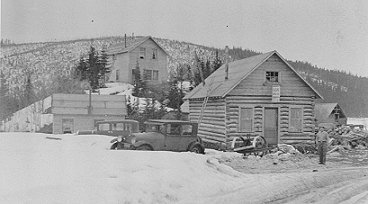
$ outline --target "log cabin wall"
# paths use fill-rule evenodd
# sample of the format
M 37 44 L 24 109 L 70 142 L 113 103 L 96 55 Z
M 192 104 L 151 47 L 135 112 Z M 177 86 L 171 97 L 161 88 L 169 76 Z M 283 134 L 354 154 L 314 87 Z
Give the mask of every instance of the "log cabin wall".
M 265 120 L 264 113 L 266 108 L 277 108 L 277 112 L 278 133 L 277 137 L 278 143 L 290 143 L 308 141 L 312 139 L 314 132 L 314 100 L 315 94 L 310 87 L 291 70 L 277 55 L 273 55 L 262 64 L 234 88 L 226 97 L 226 133 L 228 142 L 232 140 L 235 136 L 240 136 L 249 135 L 252 137 L 259 135 L 264 136 L 264 124 Z M 240 108 L 251 108 L 253 113 L 252 127 L 252 131 L 245 132 L 239 131 L 240 114 Z M 302 127 L 297 130 L 293 130 L 290 126 L 290 109 L 301 109 L 301 121 Z M 272 102 L 272 86 L 276 84 L 280 87 L 280 98 L 279 102 Z M 271 83 L 266 80 L 266 71 L 278 72 L 278 83 Z
M 225 129 L 225 100 L 220 98 L 209 98 L 207 104 L 204 109 L 203 114 L 202 121 L 200 125 L 199 124 L 198 134 L 203 140 L 205 142 L 214 143 L 212 144 L 224 143 L 226 142 Z M 189 114 L 190 121 L 194 122 L 198 122 L 199 116 L 200 116 L 204 98 L 199 99 L 191 99 L 189 102 L 190 116 Z

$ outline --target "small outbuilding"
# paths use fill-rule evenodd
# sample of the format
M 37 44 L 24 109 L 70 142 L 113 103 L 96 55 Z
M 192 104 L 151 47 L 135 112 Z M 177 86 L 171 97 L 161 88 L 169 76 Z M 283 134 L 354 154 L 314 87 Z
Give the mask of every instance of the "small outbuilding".
M 346 125 L 347 119 L 346 115 L 338 104 L 339 103 L 316 103 L 315 106 L 315 116 L 316 122 L 317 124 L 324 123 L 332 123 L 336 125 Z
M 274 145 L 281 143 L 310 142 L 314 137 L 314 121 L 315 117 L 314 113 L 315 99 L 323 98 L 305 79 L 301 77 L 287 61 L 276 51 L 266 53 L 225 64 L 205 79 L 205 84 L 201 84 L 196 87 L 188 94 L 183 98 L 189 101 L 189 117 L 192 122 L 200 122 L 198 134 L 208 145 L 214 144 L 229 148 L 229 144 L 235 136 L 264 136 L 269 145 Z

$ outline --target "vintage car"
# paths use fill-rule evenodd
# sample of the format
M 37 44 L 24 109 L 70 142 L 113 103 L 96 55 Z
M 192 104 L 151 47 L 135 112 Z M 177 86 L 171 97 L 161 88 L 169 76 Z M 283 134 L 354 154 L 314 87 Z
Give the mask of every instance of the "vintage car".
M 123 138 L 124 149 L 144 150 L 169 151 L 178 151 L 176 152 L 189 151 L 204 154 L 205 149 L 201 138 L 197 136 L 198 124 L 189 121 L 171 120 L 152 120 L 145 122 L 145 132 L 141 133 L 134 133 L 130 136 Z
M 76 135 L 89 135 L 94 134 L 112 136 L 116 136 L 114 137 L 121 136 L 128 136 L 132 133 L 138 132 L 139 130 L 139 122 L 134 120 L 112 120 L 108 121 L 99 121 L 95 123 L 95 129 L 93 130 L 81 131 L 77 131 Z

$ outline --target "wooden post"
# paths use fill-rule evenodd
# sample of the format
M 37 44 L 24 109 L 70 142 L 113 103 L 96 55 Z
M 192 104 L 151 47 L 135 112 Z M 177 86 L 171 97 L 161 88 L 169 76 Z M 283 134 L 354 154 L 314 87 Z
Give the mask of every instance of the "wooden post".
M 228 60 L 229 56 L 228 55 L 229 49 L 227 45 L 225 48 L 225 80 L 229 79 L 228 78 L 228 69 L 229 71 Z

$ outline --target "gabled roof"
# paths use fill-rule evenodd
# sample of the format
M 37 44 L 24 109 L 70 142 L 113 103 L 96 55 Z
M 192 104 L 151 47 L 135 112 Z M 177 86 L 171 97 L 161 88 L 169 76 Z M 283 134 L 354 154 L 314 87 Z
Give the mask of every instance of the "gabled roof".
M 316 103 L 315 106 L 315 116 L 317 120 L 322 121 L 328 118 L 336 106 L 337 107 L 340 109 L 340 110 L 343 116 L 346 117 L 346 116 L 343 111 L 342 112 L 340 105 L 339 107 L 338 103 Z
M 301 77 L 283 57 L 276 51 L 272 51 L 267 53 L 253 56 L 232 62 L 228 63 L 228 78 L 229 79 L 225 80 L 225 71 L 226 67 L 225 64 L 218 69 L 205 79 L 205 85 L 203 88 L 203 83 L 194 88 L 191 92 L 184 97 L 184 99 L 191 99 L 207 97 L 224 97 L 242 81 L 248 77 L 249 75 L 274 54 L 278 56 L 301 80 L 309 86 L 318 97 L 323 98 L 305 79 Z
M 129 46 L 128 44 L 126 48 L 125 46 L 125 42 L 123 43 L 121 43 L 115 44 L 109 47 L 106 53 L 109 55 L 120 54 L 129 52 L 133 50 L 138 47 L 145 42 L 150 39 L 151 40 L 167 55 L 169 56 L 169 55 L 163 47 L 158 44 L 151 36 L 146 36 L 148 37 L 138 38 L 132 42 L 131 41 Z

